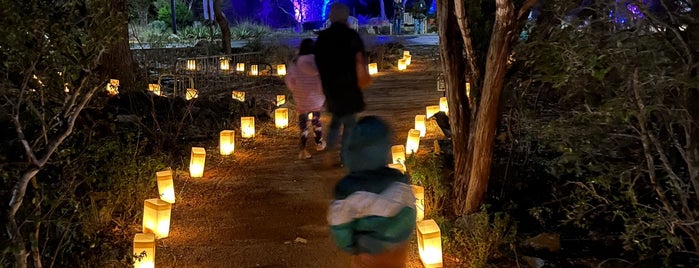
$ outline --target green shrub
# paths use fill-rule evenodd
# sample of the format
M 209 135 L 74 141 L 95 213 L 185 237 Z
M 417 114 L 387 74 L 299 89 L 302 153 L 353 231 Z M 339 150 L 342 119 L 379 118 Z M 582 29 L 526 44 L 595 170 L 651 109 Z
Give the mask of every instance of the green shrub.
M 202 25 L 196 22 L 193 26 L 186 27 L 178 31 L 178 35 L 181 39 L 189 41 L 194 43 L 199 40 L 214 39 L 221 37 L 221 32 L 219 27 L 215 26 L 211 27 Z M 213 37 L 212 34 L 212 29 L 213 31 Z
M 177 27 L 179 28 L 192 25 L 193 21 L 193 14 L 184 0 L 175 0 L 175 10 Z M 171 7 L 168 0 L 168 4 L 163 5 L 159 5 L 158 10 L 157 19 L 166 23 L 170 27 L 172 28 L 172 16 Z
M 180 41 L 178 36 L 172 34 L 170 29 L 165 22 L 156 20 L 148 24 L 148 27 L 144 31 L 139 33 L 137 39 L 139 42 L 148 43 L 152 47 L 163 47 L 168 44 Z
M 433 215 L 440 214 L 443 208 L 443 205 L 448 194 L 449 186 L 446 182 L 442 173 L 444 170 L 442 167 L 443 159 L 433 153 L 429 153 L 425 155 L 421 155 L 413 154 L 407 157 L 405 164 L 412 184 L 423 186 L 425 189 L 426 214 Z
M 144 152 L 147 141 L 138 139 L 137 135 L 126 133 L 123 138 L 108 137 L 90 142 L 85 146 L 76 145 L 58 152 L 55 161 L 62 164 L 47 168 L 42 179 L 47 183 L 39 185 L 38 191 L 44 199 L 43 204 L 45 241 L 40 241 L 47 244 L 44 250 L 56 258 L 51 260 L 59 267 L 84 267 L 118 261 L 125 264 L 129 262 L 130 250 L 129 241 L 133 234 L 132 227 L 141 220 L 143 200 L 157 196 L 154 173 L 165 168 L 164 157 L 158 154 L 150 155 Z
M 91 129 L 76 130 L 75 133 L 55 155 L 50 165 L 37 175 L 36 183 L 28 190 L 28 200 L 33 200 L 28 205 L 34 209 L 34 220 L 41 223 L 39 242 L 43 253 L 43 262 L 58 267 L 102 267 L 118 263 L 123 266 L 129 265 L 131 252 L 130 245 L 134 227 L 139 224 L 142 213 L 143 200 L 157 196 L 154 173 L 165 168 L 163 155 L 144 152 L 149 141 L 141 139 L 134 133 L 128 133 L 96 139 L 89 137 L 97 134 Z M 8 194 L 9 185 L 16 176 L 17 168 L 9 165 L 2 165 L 0 171 L 0 194 Z M 5 245 L 0 244 L 5 249 L 0 256 L 0 268 L 8 264 L 3 258 L 11 249 Z
M 696 74 L 687 73 L 683 39 L 670 38 L 663 32 L 647 32 L 656 17 L 637 21 L 622 31 L 610 27 L 607 20 L 591 20 L 588 26 L 563 28 L 557 23 L 549 28 L 533 28 L 528 42 L 516 47 L 521 74 L 512 82 L 532 85 L 530 88 L 519 88 L 513 99 L 524 99 L 517 113 L 521 115 L 516 141 L 533 141 L 533 148 L 516 152 L 525 154 L 539 168 L 528 173 L 552 178 L 545 197 L 541 197 L 539 191 L 532 194 L 545 206 L 528 208 L 533 217 L 553 225 L 562 224 L 568 231 L 575 230 L 568 235 L 589 239 L 614 237 L 632 257 L 644 258 L 684 251 L 699 252 L 699 225 L 685 225 L 696 220 L 699 214 L 694 208 L 699 202 L 699 178 L 688 170 L 699 161 L 692 156 L 696 143 L 695 135 L 696 101 Z M 526 184 L 532 181 L 516 182 Z
M 501 213 L 489 214 L 485 208 L 482 211 L 465 216 L 455 221 L 452 225 L 449 234 L 450 238 L 449 245 L 450 251 L 462 260 L 463 267 L 473 267 L 475 268 L 486 267 L 489 261 L 500 254 L 500 250 L 503 245 L 508 245 L 513 242 L 516 234 L 516 227 L 510 219 L 508 215 Z
M 239 40 L 260 38 L 268 35 L 273 31 L 268 26 L 249 22 L 242 22 L 230 28 L 231 34 L 231 39 L 239 39 Z

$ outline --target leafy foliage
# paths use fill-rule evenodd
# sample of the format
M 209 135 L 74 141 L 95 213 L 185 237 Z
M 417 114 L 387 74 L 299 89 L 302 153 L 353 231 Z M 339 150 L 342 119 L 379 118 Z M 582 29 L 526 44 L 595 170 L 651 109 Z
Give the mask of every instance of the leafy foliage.
M 137 34 L 137 41 L 142 42 L 148 43 L 152 47 L 163 47 L 169 44 L 180 41 L 179 36 L 171 34 L 171 31 L 168 27 L 166 23 L 162 21 L 157 20 L 148 24 L 147 28 L 143 31 Z
M 106 79 L 96 72 L 107 48 L 124 36 L 114 36 L 113 31 L 120 18 L 101 1 L 0 1 L 0 23 L 13 26 L 0 28 L 0 121 L 0 127 L 4 137 L 0 152 L 0 195 L 3 203 L 14 205 L 2 208 L 3 227 L 9 231 L 0 233 L 0 266 L 22 265 L 21 260 L 31 259 L 35 266 L 42 265 L 64 267 L 106 266 L 106 262 L 128 264 L 130 254 L 127 241 L 131 235 L 132 223 L 139 216 L 140 199 L 153 191 L 153 171 L 162 166 L 160 157 L 145 159 L 141 151 L 146 143 L 135 134 L 122 133 L 116 138 L 89 125 L 84 110 L 94 94 L 103 98 Z M 20 189 L 26 177 L 26 192 L 22 195 L 12 189 Z M 22 202 L 9 201 L 15 197 Z M 32 256 L 28 259 L 25 252 L 30 252 Z M 115 126 L 108 126 L 104 128 L 114 130 Z
M 234 26 L 230 28 L 232 37 L 232 39 L 239 39 L 239 40 L 260 38 L 270 34 L 272 32 L 270 28 L 266 25 L 258 24 L 250 22 L 241 22 Z
M 132 237 L 132 228 L 140 222 L 143 205 L 142 201 L 155 195 L 155 172 L 164 169 L 164 158 L 160 155 L 151 155 L 144 152 L 145 146 L 148 142 L 134 133 L 121 133 L 123 138 L 108 136 L 90 141 L 84 146 L 80 145 L 88 133 L 81 132 L 67 145 L 74 145 L 59 151 L 53 165 L 48 167 L 41 180 L 45 182 L 41 184 L 38 191 L 45 200 L 43 210 L 53 212 L 45 215 L 44 231 L 47 235 L 45 251 L 53 254 L 52 262 L 61 267 L 85 267 L 117 261 L 127 264 L 131 255 L 129 242 Z
M 530 145 L 520 152 L 542 164 L 532 172 L 550 182 L 551 196 L 541 202 L 548 205 L 528 208 L 533 216 L 543 222 L 560 222 L 579 231 L 581 236 L 593 233 L 604 236 L 617 236 L 623 243 L 625 250 L 643 256 L 658 254 L 665 256 L 678 251 L 699 251 L 696 224 L 690 224 L 697 215 L 691 208 L 699 204 L 697 178 L 691 171 L 698 160 L 692 157 L 695 131 L 691 103 L 696 100 L 697 76 L 690 73 L 682 46 L 690 44 L 676 37 L 669 27 L 678 27 L 647 12 L 648 18 L 622 28 L 606 21 L 606 11 L 600 6 L 593 6 L 597 12 L 579 20 L 571 19 L 565 28 L 557 24 L 535 26 L 528 42 L 519 46 L 516 51 L 520 70 L 511 84 L 521 86 L 514 93 L 523 100 L 516 103 L 518 120 L 516 141 Z M 547 12 L 558 12 L 554 5 Z
M 443 175 L 442 163 L 443 159 L 433 153 L 429 153 L 426 155 L 419 155 L 413 154 L 407 157 L 405 164 L 412 184 L 423 186 L 425 189 L 425 203 L 429 205 L 427 213 L 432 214 L 440 214 L 444 202 L 447 197 L 449 186 Z
M 178 34 L 182 39 L 196 41 L 196 40 L 211 39 L 221 39 L 221 30 L 216 26 L 210 27 L 199 24 L 200 23 L 195 23 L 193 26 L 187 27 L 180 30 Z
M 451 247 L 454 254 L 464 260 L 464 267 L 487 267 L 488 262 L 499 255 L 502 246 L 507 245 L 513 242 L 516 234 L 516 227 L 513 223 L 508 215 L 501 213 L 489 214 L 485 208 L 482 211 L 465 216 L 457 220 L 450 230 L 450 235 L 452 243 Z
M 178 29 L 179 28 L 192 25 L 194 18 L 193 14 L 185 0 L 175 0 L 175 17 Z M 169 1 L 158 1 L 161 3 L 155 3 L 158 8 L 157 17 L 158 20 L 163 21 L 172 29 L 172 10 Z M 161 2 L 168 2 L 164 3 Z

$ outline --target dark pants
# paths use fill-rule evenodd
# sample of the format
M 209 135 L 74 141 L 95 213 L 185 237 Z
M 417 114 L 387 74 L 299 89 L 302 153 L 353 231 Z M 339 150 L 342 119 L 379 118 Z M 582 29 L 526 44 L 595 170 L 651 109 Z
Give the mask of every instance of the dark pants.
M 414 22 L 414 34 L 418 35 L 419 34 L 424 34 L 423 28 L 424 26 L 425 19 L 415 19 Z
M 395 18 L 393 21 L 393 33 L 394 35 L 398 35 L 402 34 L 402 28 L 403 20 L 402 16 L 399 18 Z
M 311 123 L 315 136 L 315 143 L 318 144 L 322 141 L 322 127 L 320 118 L 320 114 L 319 110 L 314 112 L 306 112 L 298 114 L 299 120 L 299 128 L 301 133 L 300 138 L 300 147 L 302 150 L 306 147 L 308 132 L 308 115 L 312 113 L 312 118 Z
M 332 118 L 330 124 L 328 136 L 327 143 L 328 148 L 332 149 L 336 146 L 338 139 L 339 134 L 339 130 L 342 125 L 343 129 L 342 134 L 341 148 L 341 152 L 343 151 L 346 145 L 346 142 L 352 129 L 356 124 L 356 114 L 347 114 L 349 115 L 340 116 L 332 115 Z

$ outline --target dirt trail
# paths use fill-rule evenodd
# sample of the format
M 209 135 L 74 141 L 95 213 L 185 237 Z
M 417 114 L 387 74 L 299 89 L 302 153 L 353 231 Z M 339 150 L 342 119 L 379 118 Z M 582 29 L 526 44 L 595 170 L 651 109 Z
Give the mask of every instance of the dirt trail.
M 225 158 L 219 156 L 216 145 L 207 146 L 207 157 L 204 178 L 191 179 L 183 172 L 175 180 L 177 191 L 177 203 L 173 206 L 170 233 L 169 237 L 158 241 L 157 254 L 158 267 L 346 267 L 350 257 L 334 247 L 327 228 L 326 213 L 333 185 L 345 172 L 343 168 L 328 167 L 324 160 L 328 154 L 336 155 L 338 151 L 318 152 L 311 150 L 312 158 L 307 160 L 297 160 L 297 132 L 295 113 L 291 113 L 289 129 L 277 130 L 269 123 L 258 125 L 257 137 L 250 140 L 236 139 L 235 156 Z M 442 93 L 436 91 L 436 76 L 438 67 L 429 48 L 419 50 L 413 51 L 413 63 L 405 73 L 387 69 L 374 77 L 374 84 L 366 91 L 367 109 L 362 115 L 378 115 L 390 122 L 395 132 L 394 144 L 404 144 L 408 129 L 413 128 L 414 116 L 419 113 L 424 114 L 426 105 L 436 105 Z M 429 150 L 436 135 L 432 129 L 421 142 L 422 150 Z M 421 267 L 413 239 L 409 267 Z M 324 112 L 323 121 L 326 128 L 329 118 Z M 306 241 L 294 242 L 299 237 Z

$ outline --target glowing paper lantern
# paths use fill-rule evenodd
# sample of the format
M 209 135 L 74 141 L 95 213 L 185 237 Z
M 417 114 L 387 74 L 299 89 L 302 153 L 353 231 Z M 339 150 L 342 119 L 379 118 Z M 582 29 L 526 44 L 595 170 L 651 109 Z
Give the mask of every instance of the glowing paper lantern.
M 169 233 L 171 210 L 172 204 L 164 201 L 158 198 L 148 199 L 144 201 L 143 222 L 143 233 L 153 233 L 157 239 L 167 237 Z
M 415 125 L 414 129 L 419 130 L 420 132 L 420 137 L 424 137 L 426 133 L 426 123 L 425 125 L 426 116 L 424 115 L 416 115 L 415 118 Z
M 239 72 L 244 72 L 245 70 L 245 63 L 236 63 L 236 71 Z
M 448 109 L 448 104 L 447 99 L 446 97 L 442 97 L 439 99 L 439 103 L 440 111 L 444 112 L 448 115 L 449 110 Z
M 202 147 L 192 147 L 191 151 L 190 160 L 190 167 L 189 165 L 190 173 L 190 177 L 194 178 L 203 177 L 203 173 L 205 165 L 206 153 L 205 149 Z
M 279 76 L 283 76 L 286 75 L 286 68 L 285 64 L 281 64 L 277 65 L 277 73 Z
M 275 110 L 275 124 L 277 128 L 282 129 L 288 127 L 288 108 L 279 108 Z
M 420 137 L 420 131 L 415 129 L 411 129 L 410 131 L 409 129 L 406 145 L 406 152 L 407 154 L 411 154 L 417 151 L 419 147 Z
M 406 56 L 410 56 L 410 54 L 411 56 L 410 51 L 406 50 L 404 50 L 403 54 L 404 58 Z
M 110 82 L 106 85 L 106 89 L 109 95 L 112 96 L 116 95 L 119 93 L 118 89 L 120 82 L 119 84 L 119 80 L 115 79 L 110 79 Z
M 196 65 L 196 60 L 192 59 L 188 59 L 187 62 L 186 69 L 189 70 L 196 70 L 197 66 Z
M 258 74 L 258 65 L 251 65 L 251 68 L 250 75 L 255 76 L 259 75 Z
M 220 154 L 225 156 L 226 155 L 230 155 L 234 152 L 235 144 L 235 132 L 232 130 L 224 130 L 220 132 Z
M 232 98 L 239 101 L 244 102 L 245 100 L 245 92 L 239 91 L 232 91 Z
M 405 59 L 401 59 L 399 60 L 398 61 L 398 70 L 400 71 L 405 70 L 407 65 L 406 66 L 406 61 Z
M 196 98 L 198 98 L 198 91 L 196 89 L 192 88 L 187 88 L 186 95 L 186 100 L 190 100 Z
M 156 172 L 156 178 L 158 189 L 160 199 L 166 202 L 173 204 L 175 203 L 175 196 L 173 178 L 172 169 L 168 169 L 162 171 Z
M 431 117 L 435 114 L 440 111 L 440 106 L 438 105 L 432 105 L 430 106 L 426 106 L 426 118 L 430 118 Z
M 470 98 L 470 94 L 471 86 L 469 82 L 467 82 L 465 88 L 466 86 L 466 93 L 468 98 Z
M 254 117 L 241 117 L 241 136 L 244 138 L 253 138 L 255 135 L 255 122 Z
M 224 58 L 220 59 L 220 69 L 226 71 L 230 70 L 230 63 L 228 59 Z
M 308 120 L 312 120 L 313 118 L 313 114 L 314 113 L 310 112 L 308 114 Z
M 416 221 L 421 221 L 424 219 L 425 211 L 425 203 L 424 198 L 425 196 L 424 187 L 415 185 L 411 185 L 413 192 L 414 195 L 416 199 Z
M 446 85 L 444 76 L 441 72 L 438 77 L 437 84 L 437 91 L 442 91 L 442 92 L 446 91 Z
M 404 59 L 406 60 L 406 66 L 409 66 L 411 63 L 411 57 L 412 59 L 411 55 L 404 55 Z
M 405 167 L 401 164 L 388 164 L 388 167 L 391 168 L 399 170 L 401 173 L 405 174 Z
M 285 95 L 277 95 L 276 100 L 277 98 L 276 105 L 279 106 L 280 106 L 286 103 L 286 100 Z
M 441 233 L 439 227 L 434 220 L 431 219 L 417 222 L 417 236 L 419 253 L 421 261 L 426 268 L 437 267 L 442 267 Z
M 156 246 L 155 241 L 155 235 L 151 233 L 135 233 L 133 241 L 133 254 L 141 258 L 134 258 L 134 268 L 155 268 L 155 250 Z
M 368 67 L 368 71 L 370 75 L 372 75 L 378 73 L 378 68 L 377 63 L 369 63 Z
M 404 145 L 395 145 L 391 147 L 392 161 L 393 164 L 404 164 L 405 160 L 406 160 L 405 147 Z
M 152 92 L 156 95 L 160 96 L 161 94 L 161 86 L 158 84 L 149 84 L 148 87 L 148 91 Z

